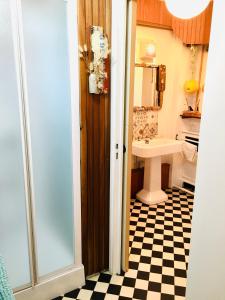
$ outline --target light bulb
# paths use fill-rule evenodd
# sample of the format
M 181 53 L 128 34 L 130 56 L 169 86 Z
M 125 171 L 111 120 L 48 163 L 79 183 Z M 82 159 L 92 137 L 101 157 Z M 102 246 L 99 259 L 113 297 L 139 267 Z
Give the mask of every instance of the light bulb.
M 165 0 L 165 3 L 168 10 L 171 14 L 178 18 L 185 19 L 189 19 L 194 17 L 198 15 L 204 11 L 207 7 L 210 1 L 211 0 Z
M 146 48 L 146 56 L 155 57 L 156 55 L 156 49 L 155 44 L 148 44 Z
M 145 40 L 141 42 L 140 47 L 140 59 L 145 63 L 153 63 L 155 61 L 156 53 L 156 43 L 155 45 L 154 41 Z

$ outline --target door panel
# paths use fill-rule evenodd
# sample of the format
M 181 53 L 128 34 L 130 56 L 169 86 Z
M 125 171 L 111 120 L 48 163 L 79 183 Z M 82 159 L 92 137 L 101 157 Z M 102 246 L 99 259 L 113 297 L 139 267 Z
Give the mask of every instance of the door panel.
M 88 91 L 87 74 L 84 62 L 81 60 L 80 66 L 81 88 L 81 165 L 82 211 L 82 236 L 83 246 L 82 260 L 84 264 L 86 276 L 108 268 L 109 260 L 109 183 L 110 161 L 110 95 L 91 95 Z M 80 45 L 87 44 L 90 50 L 90 25 L 98 25 L 103 27 L 110 40 L 111 20 L 111 0 L 79 0 L 79 27 Z
M 22 15 L 27 77 L 28 105 L 30 124 L 30 135 L 33 179 L 33 191 L 35 203 L 35 224 L 37 243 L 37 254 L 39 277 L 70 265 L 74 264 L 74 230 L 72 172 L 72 141 L 71 104 L 68 49 L 67 30 L 66 0 L 22 0 Z
M 4 258 L 12 287 L 16 288 L 31 282 L 29 262 L 28 236 L 27 227 L 26 204 L 24 175 L 22 141 L 21 131 L 20 112 L 15 63 L 12 32 L 10 6 L 8 0 L 1 0 L 0 3 L 0 118 L 1 122 L 0 131 L 0 253 Z

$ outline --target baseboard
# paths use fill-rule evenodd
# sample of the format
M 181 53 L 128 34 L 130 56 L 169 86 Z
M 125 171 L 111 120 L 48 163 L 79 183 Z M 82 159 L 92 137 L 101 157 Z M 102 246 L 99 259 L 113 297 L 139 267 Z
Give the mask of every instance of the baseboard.
M 77 288 L 81 288 L 85 283 L 84 268 L 82 264 L 81 266 L 74 268 L 59 275 L 53 278 L 47 280 L 39 284 L 34 287 L 23 290 L 14 294 L 16 299 L 17 300 L 50 300 L 55 298 L 59 296 L 63 296 L 64 294 L 73 290 Z

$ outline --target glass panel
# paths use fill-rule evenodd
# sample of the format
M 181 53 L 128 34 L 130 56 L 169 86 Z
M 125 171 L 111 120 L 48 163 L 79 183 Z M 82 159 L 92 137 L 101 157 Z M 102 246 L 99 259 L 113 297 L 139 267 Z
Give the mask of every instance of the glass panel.
M 7 0 L 0 0 L 0 118 L 1 122 L 0 131 L 0 252 L 4 257 L 9 275 L 11 285 L 15 288 L 28 283 L 31 281 L 30 275 L 29 264 L 28 237 L 27 231 L 25 198 L 23 164 L 22 143 L 21 138 L 18 95 L 16 74 L 13 45 L 9 1 Z
M 27 71 L 28 93 L 33 171 L 33 180 L 35 200 L 35 212 L 39 276 L 41 276 L 65 267 L 74 263 L 73 234 L 73 201 L 72 178 L 72 157 L 71 108 L 69 78 L 68 45 L 67 36 L 66 2 L 62 0 L 22 0 L 22 8 L 25 45 L 25 55 Z

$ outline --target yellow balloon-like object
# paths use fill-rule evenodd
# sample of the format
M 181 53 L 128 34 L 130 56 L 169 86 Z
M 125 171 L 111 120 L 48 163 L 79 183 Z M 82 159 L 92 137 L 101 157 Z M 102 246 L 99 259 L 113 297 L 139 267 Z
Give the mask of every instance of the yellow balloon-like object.
M 184 84 L 184 91 L 189 94 L 191 94 L 197 92 L 199 89 L 199 82 L 197 80 L 191 79 L 192 80 L 187 80 Z

